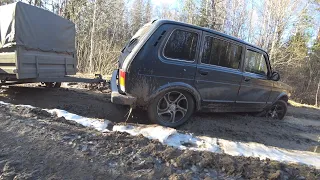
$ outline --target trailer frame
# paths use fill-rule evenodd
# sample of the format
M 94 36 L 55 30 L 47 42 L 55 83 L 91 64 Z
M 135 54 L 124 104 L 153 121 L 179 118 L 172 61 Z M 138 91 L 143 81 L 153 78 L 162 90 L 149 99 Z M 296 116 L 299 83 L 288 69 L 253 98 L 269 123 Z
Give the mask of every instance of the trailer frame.
M 35 83 L 42 83 L 53 82 L 57 83 L 68 82 L 77 82 L 93 84 L 101 84 L 105 85 L 107 82 L 107 81 L 103 79 L 101 74 L 95 74 L 95 78 L 84 78 L 67 76 L 61 77 L 47 77 L 41 78 L 41 77 L 29 79 L 17 79 L 14 77 L 11 78 L 6 75 L 4 76 L 7 78 L 3 79 L 2 80 L 2 76 L 0 74 L 1 83 L 0 81 L 0 86 L 4 86 L 20 84 Z

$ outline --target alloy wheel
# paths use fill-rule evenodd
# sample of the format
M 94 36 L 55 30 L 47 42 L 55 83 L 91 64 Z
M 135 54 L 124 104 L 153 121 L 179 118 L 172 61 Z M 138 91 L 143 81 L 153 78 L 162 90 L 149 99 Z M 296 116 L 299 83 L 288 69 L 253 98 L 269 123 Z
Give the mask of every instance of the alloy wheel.
M 188 101 L 186 97 L 183 93 L 175 91 L 173 91 L 165 94 L 159 101 L 157 107 L 157 113 L 160 119 L 166 122 L 173 123 L 175 123 L 183 119 L 186 115 L 188 111 Z
M 280 119 L 280 117 L 283 117 L 285 113 L 285 108 L 280 105 L 277 103 L 275 104 L 274 104 L 268 112 L 267 115 L 267 117 L 270 117 L 274 119 Z

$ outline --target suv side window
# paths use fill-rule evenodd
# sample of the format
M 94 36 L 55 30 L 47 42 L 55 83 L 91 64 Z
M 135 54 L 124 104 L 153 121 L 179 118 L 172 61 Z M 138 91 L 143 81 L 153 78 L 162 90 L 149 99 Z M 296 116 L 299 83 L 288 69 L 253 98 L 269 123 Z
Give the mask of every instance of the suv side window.
M 233 43 L 222 40 L 208 36 L 206 36 L 205 39 L 202 57 L 201 62 L 202 63 L 214 65 L 221 66 L 229 68 L 238 69 L 241 61 L 242 47 L 239 45 L 233 44 Z
M 265 58 L 263 54 L 261 53 L 256 52 L 251 50 L 247 50 L 246 52 L 245 65 L 245 71 L 253 73 L 267 76 L 268 72 L 268 70 Z
M 183 30 L 174 30 L 174 32 L 173 32 L 168 40 L 164 50 L 164 55 L 166 58 L 190 61 L 194 61 L 195 59 L 196 49 L 198 41 L 198 34 L 196 33 Z

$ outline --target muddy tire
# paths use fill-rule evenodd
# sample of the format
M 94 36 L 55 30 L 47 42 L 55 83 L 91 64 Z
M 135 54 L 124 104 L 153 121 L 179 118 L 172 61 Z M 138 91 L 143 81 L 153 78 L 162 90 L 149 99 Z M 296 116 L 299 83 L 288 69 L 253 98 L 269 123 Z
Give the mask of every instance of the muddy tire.
M 55 82 L 54 88 L 60 88 L 61 86 L 61 82 Z
M 285 116 L 287 112 L 287 104 L 286 102 L 282 100 L 278 100 L 278 101 L 274 103 L 271 107 L 271 108 L 266 111 L 266 116 L 269 118 L 277 119 L 282 120 Z
M 185 91 L 179 90 L 170 90 L 165 92 L 158 95 L 152 102 L 149 106 L 148 109 L 148 114 L 151 121 L 160 125 L 168 127 L 172 127 L 174 128 L 179 126 L 186 122 L 191 116 L 193 114 L 195 107 L 195 103 L 193 98 L 192 95 Z
M 61 86 L 61 82 L 45 82 L 45 86 L 48 88 L 60 88 Z

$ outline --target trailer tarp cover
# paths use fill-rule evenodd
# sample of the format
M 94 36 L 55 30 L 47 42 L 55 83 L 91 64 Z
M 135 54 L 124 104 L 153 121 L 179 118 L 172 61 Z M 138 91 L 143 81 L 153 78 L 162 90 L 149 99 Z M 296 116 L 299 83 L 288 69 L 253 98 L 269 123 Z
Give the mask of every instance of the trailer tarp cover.
M 74 23 L 55 14 L 49 11 L 30 5 L 20 2 L 10 4 L 8 5 L 0 6 L 0 49 L 15 46 L 15 45 L 22 46 L 26 48 L 42 50 L 43 51 L 66 52 L 72 53 L 75 52 L 75 27 Z

